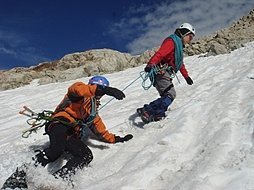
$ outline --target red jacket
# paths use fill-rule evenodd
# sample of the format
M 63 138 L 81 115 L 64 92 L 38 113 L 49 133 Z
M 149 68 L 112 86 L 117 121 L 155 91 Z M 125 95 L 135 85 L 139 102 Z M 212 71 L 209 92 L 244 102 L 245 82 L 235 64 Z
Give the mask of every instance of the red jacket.
M 148 65 L 156 65 L 162 63 L 160 62 L 166 63 L 174 68 L 174 70 L 176 69 L 175 62 L 175 55 L 174 50 L 175 52 L 175 47 L 173 39 L 169 38 L 166 38 L 163 42 L 161 46 L 157 52 L 152 56 L 148 63 Z M 181 65 L 180 71 L 183 77 L 186 78 L 189 76 L 184 64 Z

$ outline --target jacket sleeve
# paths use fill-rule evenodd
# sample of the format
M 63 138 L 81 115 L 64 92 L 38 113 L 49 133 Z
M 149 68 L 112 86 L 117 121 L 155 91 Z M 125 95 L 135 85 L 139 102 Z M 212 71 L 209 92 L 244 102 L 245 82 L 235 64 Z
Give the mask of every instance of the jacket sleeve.
M 93 133 L 100 139 L 105 142 L 110 143 L 115 143 L 115 135 L 109 132 L 106 128 L 102 120 L 99 115 L 97 115 L 94 120 L 94 125 L 91 125 L 90 128 Z
M 83 97 L 91 97 L 95 96 L 95 92 L 97 87 L 97 85 L 92 85 L 86 84 L 82 82 L 77 82 L 75 83 L 68 88 L 68 94 L 67 92 L 68 97 L 74 97 L 72 98 Z
M 180 71 L 182 75 L 184 78 L 188 78 L 189 74 L 188 76 L 188 72 L 187 69 L 186 69 L 184 64 L 183 63 L 180 69 Z
M 170 53 L 174 51 L 174 43 L 172 39 L 167 38 L 167 39 L 164 40 L 161 46 L 158 51 L 154 54 L 148 62 L 148 65 L 155 65 L 161 62 L 163 58 L 167 57 Z

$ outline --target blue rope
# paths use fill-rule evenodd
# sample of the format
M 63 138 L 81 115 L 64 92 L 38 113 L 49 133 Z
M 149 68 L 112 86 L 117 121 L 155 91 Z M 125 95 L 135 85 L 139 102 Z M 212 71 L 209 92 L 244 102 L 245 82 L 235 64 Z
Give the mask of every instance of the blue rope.
M 138 77 L 125 87 L 122 91 L 124 91 L 125 90 L 138 80 L 141 76 Z M 102 109 L 108 104 L 116 98 L 111 98 L 111 99 L 98 109 L 98 111 Z
M 162 68 L 161 68 L 157 66 L 151 68 L 150 72 L 141 71 L 140 74 L 141 79 L 142 77 L 143 83 L 142 81 L 142 86 L 144 90 L 147 90 L 154 84 L 156 75 L 161 72 L 165 72 L 170 71 L 172 67 L 170 66 Z M 175 77 L 175 73 L 173 73 L 170 77 L 173 79 Z M 147 85 L 146 86 L 146 82 L 149 78 L 150 83 Z
M 155 77 L 158 73 L 159 72 L 162 70 L 166 70 L 172 67 L 170 65 L 169 67 L 165 69 L 161 69 L 158 67 L 152 67 L 150 71 L 150 72 L 141 71 L 139 77 L 138 77 L 125 87 L 122 91 L 126 90 L 129 87 L 134 83 L 140 78 L 142 78 L 142 87 L 146 90 L 147 90 L 153 85 L 155 81 Z M 102 109 L 112 101 L 116 98 L 111 98 L 111 99 L 99 108 L 98 111 Z M 148 79 L 150 80 L 150 84 L 147 86 L 145 85 L 147 84 L 145 84 Z M 170 77 L 174 78 L 174 74 L 173 76 Z
M 154 83 L 155 81 L 155 77 L 159 70 L 158 71 L 157 67 L 152 67 L 154 68 L 151 68 L 150 72 L 141 71 L 140 73 L 140 77 L 141 77 L 143 81 L 142 82 L 142 86 L 144 90 L 148 90 Z M 147 85 L 146 86 L 146 82 L 149 78 L 150 83 Z
M 175 47 L 175 59 L 176 71 L 175 70 L 176 74 L 181 67 L 183 63 L 183 44 L 181 38 L 176 35 L 177 34 L 173 34 L 168 37 L 172 39 L 173 39 Z

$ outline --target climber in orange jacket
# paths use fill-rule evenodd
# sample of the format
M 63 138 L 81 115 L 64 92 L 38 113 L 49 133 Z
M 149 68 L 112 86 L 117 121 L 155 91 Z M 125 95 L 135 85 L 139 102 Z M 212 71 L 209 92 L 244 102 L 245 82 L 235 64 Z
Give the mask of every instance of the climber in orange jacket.
M 119 100 L 121 100 L 126 96 L 123 92 L 117 88 L 109 87 L 109 82 L 104 76 L 95 76 L 90 79 L 88 84 L 81 82 L 77 82 L 70 86 L 67 93 L 54 112 L 53 117 L 54 119 L 45 128 L 50 140 L 50 146 L 37 154 L 34 158 L 36 165 L 40 164 L 45 167 L 49 162 L 53 162 L 61 156 L 66 150 L 74 156 L 59 170 L 54 173 L 54 176 L 64 178 L 75 173 L 77 168 L 82 168 L 87 165 L 92 161 L 93 157 L 92 153 L 88 146 L 84 142 L 87 135 L 87 131 L 90 131 L 101 140 L 108 143 L 115 143 L 129 141 L 133 137 L 130 133 L 124 137 L 117 136 L 107 130 L 102 120 L 97 113 L 100 99 L 104 94 L 114 97 Z

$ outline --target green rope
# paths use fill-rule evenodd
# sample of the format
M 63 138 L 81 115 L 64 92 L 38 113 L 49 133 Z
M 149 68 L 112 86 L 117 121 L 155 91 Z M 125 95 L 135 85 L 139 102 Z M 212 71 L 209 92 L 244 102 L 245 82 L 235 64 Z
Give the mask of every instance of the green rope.
M 54 118 L 52 117 L 53 111 L 44 110 L 43 112 L 39 113 L 32 112 L 32 114 L 31 115 L 27 114 L 23 114 L 25 115 L 29 117 L 31 117 L 27 120 L 27 124 L 30 125 L 31 125 L 31 127 L 22 131 L 22 137 L 24 138 L 28 138 L 32 133 L 33 132 L 37 133 L 37 129 L 38 130 L 42 127 L 46 125 L 48 122 L 52 121 L 56 121 L 60 122 L 65 125 L 73 127 L 75 127 L 78 123 L 79 125 L 79 121 L 72 123 L 66 121 L 60 120 L 62 119 Z
M 40 113 L 36 113 L 31 110 L 28 111 L 32 114 L 31 115 L 22 113 L 30 118 L 27 120 L 27 124 L 30 125 L 31 125 L 31 127 L 22 131 L 22 137 L 24 138 L 28 138 L 31 134 L 33 132 L 37 133 L 37 130 L 44 126 L 47 122 L 52 120 L 51 116 L 53 112 L 51 111 L 44 110 L 44 111 Z

